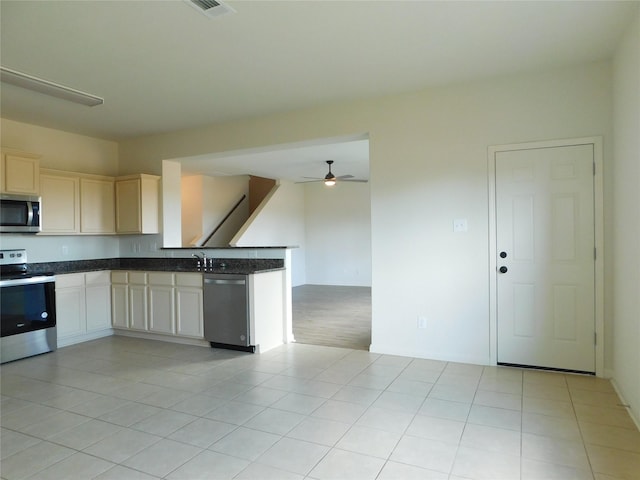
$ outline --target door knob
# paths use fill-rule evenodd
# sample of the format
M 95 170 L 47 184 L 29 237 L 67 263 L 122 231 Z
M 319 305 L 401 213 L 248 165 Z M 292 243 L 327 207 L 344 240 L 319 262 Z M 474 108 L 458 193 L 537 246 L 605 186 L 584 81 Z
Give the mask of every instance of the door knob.
M 501 273 L 505 273 L 509 270 L 508 269 L 506 266 L 502 266 L 499 268 L 499 272 Z

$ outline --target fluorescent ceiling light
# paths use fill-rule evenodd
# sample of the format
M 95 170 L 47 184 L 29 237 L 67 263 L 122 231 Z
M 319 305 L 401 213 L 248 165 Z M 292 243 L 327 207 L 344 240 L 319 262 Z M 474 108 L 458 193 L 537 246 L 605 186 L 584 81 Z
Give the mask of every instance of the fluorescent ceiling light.
M 104 103 L 104 99 L 72 88 L 45 80 L 1 66 L 0 67 L 0 79 L 2 82 L 69 101 L 88 106 L 96 106 Z

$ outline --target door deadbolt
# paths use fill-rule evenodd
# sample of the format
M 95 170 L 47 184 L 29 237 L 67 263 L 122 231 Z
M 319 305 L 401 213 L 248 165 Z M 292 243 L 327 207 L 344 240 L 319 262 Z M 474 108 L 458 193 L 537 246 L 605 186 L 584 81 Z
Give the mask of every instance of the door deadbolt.
M 499 256 L 501 257 L 499 258 L 505 258 L 507 257 L 507 253 L 505 251 L 501 251 L 503 252 L 500 252 Z

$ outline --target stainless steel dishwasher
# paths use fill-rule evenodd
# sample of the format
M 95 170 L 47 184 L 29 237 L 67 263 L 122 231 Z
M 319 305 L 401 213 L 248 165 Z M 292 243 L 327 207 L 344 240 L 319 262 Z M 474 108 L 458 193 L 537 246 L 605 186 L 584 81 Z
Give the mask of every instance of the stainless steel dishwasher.
M 232 349 L 250 352 L 255 352 L 255 347 L 250 344 L 251 339 L 249 313 L 248 276 L 244 275 L 204 273 L 204 335 L 206 340 L 210 342 L 212 347 Z

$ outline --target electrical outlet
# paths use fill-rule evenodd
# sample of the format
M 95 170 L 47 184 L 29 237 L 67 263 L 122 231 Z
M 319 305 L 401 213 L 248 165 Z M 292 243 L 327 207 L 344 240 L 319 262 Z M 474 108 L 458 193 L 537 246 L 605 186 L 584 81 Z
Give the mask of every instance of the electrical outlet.
M 69 253 L 68 246 L 64 245 L 61 248 L 62 257 L 63 256 L 68 256 Z
M 418 316 L 417 323 L 417 328 L 422 329 L 426 329 L 427 327 L 427 321 L 426 317 L 422 316 Z

